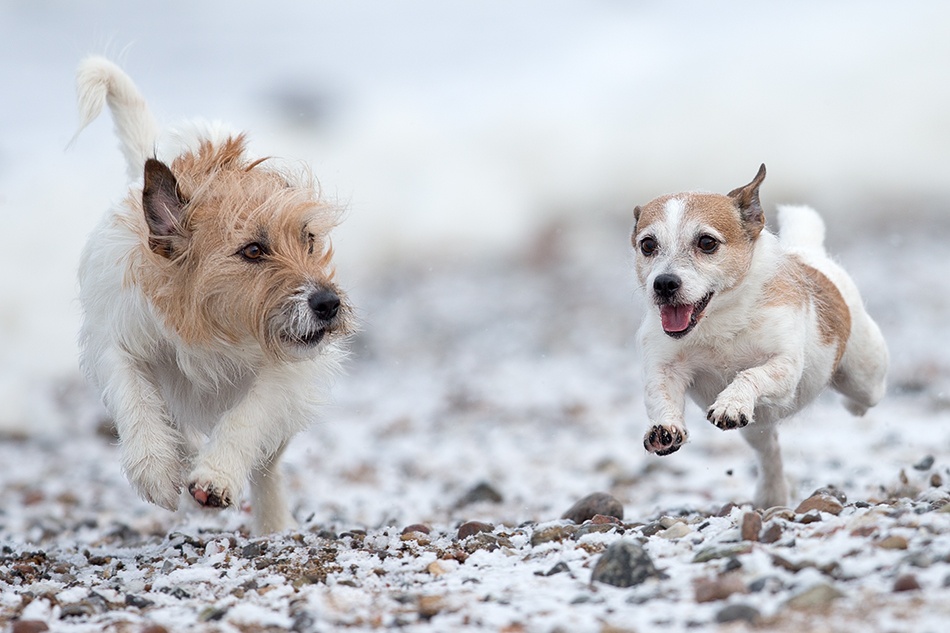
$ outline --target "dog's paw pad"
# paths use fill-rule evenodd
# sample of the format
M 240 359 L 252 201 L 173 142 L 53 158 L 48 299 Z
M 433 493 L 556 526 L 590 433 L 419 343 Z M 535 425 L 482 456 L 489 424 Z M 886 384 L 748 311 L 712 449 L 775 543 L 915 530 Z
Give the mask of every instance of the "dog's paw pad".
M 227 490 L 219 489 L 209 484 L 200 484 L 194 482 L 189 485 L 189 492 L 196 502 L 203 507 L 218 508 L 230 507 L 231 503 L 230 495 Z
M 715 404 L 707 411 L 707 419 L 714 425 L 722 430 L 729 430 L 742 428 L 748 425 L 751 420 L 751 416 L 740 410 L 729 407 L 720 407 Z
M 678 450 L 687 439 L 687 433 L 685 429 L 675 425 L 655 425 L 648 430 L 644 437 L 644 447 L 647 451 L 660 456 L 668 455 Z

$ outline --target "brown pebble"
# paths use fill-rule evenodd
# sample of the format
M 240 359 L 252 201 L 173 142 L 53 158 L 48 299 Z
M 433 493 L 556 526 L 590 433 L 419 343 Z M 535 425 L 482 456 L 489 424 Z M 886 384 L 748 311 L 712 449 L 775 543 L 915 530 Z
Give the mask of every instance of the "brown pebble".
M 431 528 L 423 524 L 412 524 L 407 526 L 402 530 L 402 534 L 407 534 L 412 532 L 416 532 L 424 534 L 430 534 Z
M 840 514 L 843 509 L 843 504 L 836 498 L 830 494 L 818 493 L 804 500 L 795 510 L 797 514 L 806 514 L 814 510 L 831 514 L 836 515 Z
M 930 478 L 930 485 L 933 487 L 938 488 L 943 485 L 943 479 L 939 473 L 933 473 Z
M 140 633 L 168 633 L 167 629 L 161 625 L 157 624 L 151 624 L 143 628 Z
M 762 528 L 762 523 L 761 516 L 754 511 L 744 513 L 741 526 L 741 538 L 745 541 L 758 541 L 760 532 Z
M 898 592 L 921 590 L 921 586 L 916 577 L 912 574 L 904 574 L 897 578 L 894 584 L 893 591 Z
M 772 521 L 768 525 L 761 533 L 759 540 L 763 543 L 769 544 L 777 542 L 782 537 L 783 529 L 781 525 L 776 521 Z
M 740 577 L 736 574 L 729 573 L 713 578 L 698 578 L 693 581 L 695 600 L 698 603 L 702 603 L 723 600 L 736 593 L 744 593 L 746 590 L 745 586 Z
M 581 524 L 597 515 L 611 516 L 623 520 L 623 506 L 615 497 L 606 493 L 599 492 L 590 494 L 577 501 L 560 518 L 570 520 L 577 524 Z
M 10 632 L 13 633 L 41 633 L 49 630 L 48 626 L 45 622 L 37 620 L 21 620 L 13 622 Z
M 463 540 L 469 537 L 482 532 L 491 532 L 495 529 L 492 524 L 476 521 L 469 521 L 462 524 L 458 529 L 457 537 L 459 540 Z
M 907 550 L 909 542 L 907 538 L 899 535 L 893 535 L 887 537 L 876 543 L 877 546 L 883 549 L 896 550 Z
M 590 520 L 591 523 L 596 525 L 609 524 L 621 524 L 622 522 L 620 519 L 614 516 L 605 515 L 601 514 L 598 514 L 593 516 Z

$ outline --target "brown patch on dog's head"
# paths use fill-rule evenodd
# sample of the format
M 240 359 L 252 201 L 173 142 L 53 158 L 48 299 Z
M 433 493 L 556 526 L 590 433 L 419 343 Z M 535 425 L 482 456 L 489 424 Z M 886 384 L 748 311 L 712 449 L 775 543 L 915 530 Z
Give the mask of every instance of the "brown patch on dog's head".
M 136 278 L 167 324 L 186 343 L 199 346 L 244 346 L 255 342 L 267 357 L 282 359 L 305 356 L 323 339 L 348 334 L 352 314 L 341 291 L 335 286 L 329 232 L 338 222 L 339 212 L 320 200 L 310 174 L 291 174 L 267 168 L 245 156 L 245 139 L 241 134 L 217 145 L 204 140 L 195 151 L 182 154 L 168 167 L 158 161 L 147 161 L 141 202 L 144 261 Z M 333 297 L 333 310 L 317 297 Z

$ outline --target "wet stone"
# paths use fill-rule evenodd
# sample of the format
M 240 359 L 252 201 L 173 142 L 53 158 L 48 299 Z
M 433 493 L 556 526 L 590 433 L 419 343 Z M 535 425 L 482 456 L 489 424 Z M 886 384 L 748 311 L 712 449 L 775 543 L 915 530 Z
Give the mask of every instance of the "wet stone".
M 623 506 L 615 497 L 606 493 L 599 492 L 590 494 L 579 500 L 564 513 L 561 518 L 570 520 L 577 524 L 593 519 L 597 515 L 612 517 L 622 520 L 624 515 Z
M 598 559 L 592 573 L 591 580 L 619 587 L 631 587 L 642 583 L 649 578 L 660 578 L 661 574 L 657 570 L 649 556 L 641 546 L 629 540 L 620 540 L 610 545 Z

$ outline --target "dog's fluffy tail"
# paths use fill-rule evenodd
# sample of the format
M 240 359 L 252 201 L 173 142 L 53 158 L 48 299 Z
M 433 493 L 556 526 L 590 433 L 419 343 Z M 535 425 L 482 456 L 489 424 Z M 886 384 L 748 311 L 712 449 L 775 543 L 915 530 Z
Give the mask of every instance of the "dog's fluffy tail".
M 102 112 L 104 104 L 108 103 L 126 162 L 130 181 L 142 177 L 145 160 L 154 153 L 155 142 L 159 134 L 159 128 L 144 99 L 131 79 L 114 63 L 100 56 L 90 56 L 82 61 L 77 72 L 77 86 L 80 115 L 80 127 L 73 139 Z
M 825 225 L 819 214 L 813 209 L 807 206 L 780 205 L 778 209 L 779 235 L 781 244 L 787 249 L 824 252 Z

